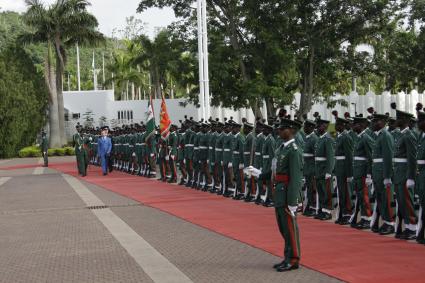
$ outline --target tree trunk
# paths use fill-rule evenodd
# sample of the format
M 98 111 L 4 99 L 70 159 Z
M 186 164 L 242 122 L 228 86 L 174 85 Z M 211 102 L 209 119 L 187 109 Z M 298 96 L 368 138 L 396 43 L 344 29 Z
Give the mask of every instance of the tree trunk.
M 309 114 L 307 113 L 311 110 L 314 88 L 314 63 L 315 51 L 314 46 L 310 45 L 310 49 L 306 72 L 304 75 L 304 86 L 303 90 L 301 94 L 299 114 L 301 117 L 305 114 Z
M 46 84 L 48 88 L 49 92 L 49 147 L 54 148 L 61 147 L 61 140 L 59 123 L 58 114 L 58 108 L 57 89 L 56 84 L 55 71 L 54 67 L 52 63 L 52 54 L 51 45 L 52 44 L 48 43 L 48 53 L 46 57 L 44 75 Z
M 62 61 L 56 55 L 56 84 L 57 100 L 58 114 L 59 126 L 61 145 L 65 145 L 67 143 L 67 139 L 65 133 L 65 128 L 64 103 L 62 86 L 63 78 L 63 67 L 61 64 Z

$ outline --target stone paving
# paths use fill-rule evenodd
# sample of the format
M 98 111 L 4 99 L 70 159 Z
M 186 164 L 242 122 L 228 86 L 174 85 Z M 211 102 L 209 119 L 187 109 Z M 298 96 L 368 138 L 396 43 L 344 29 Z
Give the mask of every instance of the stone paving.
M 0 188 L 0 282 L 11 283 L 16 282 L 165 282 L 158 279 L 153 281 L 144 270 L 145 266 L 141 266 L 123 247 L 81 199 L 64 179 L 60 173 L 50 169 L 43 170 L 42 174 L 35 177 L 33 168 L 1 171 L 1 167 L 19 164 L 37 164 L 37 160 L 12 160 L 0 163 L 0 178 L 10 177 Z M 205 229 L 83 181 L 82 184 L 106 205 L 140 237 L 150 245 L 193 282 L 339 282 L 337 280 L 315 271 L 305 268 L 285 274 L 275 272 L 271 267 L 279 258 L 260 250 Z M 74 161 L 70 158 L 57 158 L 55 162 Z

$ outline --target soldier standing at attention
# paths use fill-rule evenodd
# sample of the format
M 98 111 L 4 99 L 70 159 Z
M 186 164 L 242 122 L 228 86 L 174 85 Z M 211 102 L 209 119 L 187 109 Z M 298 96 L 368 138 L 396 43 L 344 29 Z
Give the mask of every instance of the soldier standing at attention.
M 263 167 L 262 149 L 265 139 L 263 132 L 264 125 L 260 119 L 257 119 L 255 130 L 256 137 L 255 140 L 255 150 L 254 148 L 255 153 L 254 162 L 253 166 L 261 171 Z M 255 178 L 256 185 L 255 204 L 259 205 L 262 201 L 261 198 L 263 191 L 263 181 L 257 178 Z
M 212 181 L 210 171 L 209 162 L 209 139 L 210 139 L 209 135 L 210 125 L 204 122 L 202 126 L 199 138 L 199 151 L 200 173 L 200 178 L 199 182 L 200 186 L 203 185 L 202 188 L 203 191 L 207 191 L 212 188 Z
M 179 166 L 181 173 L 181 178 L 179 184 L 180 185 L 184 185 L 187 177 L 185 162 L 185 155 L 184 157 L 185 151 L 185 143 L 184 145 L 186 127 L 186 123 L 180 121 L 181 125 L 181 127 L 177 133 L 178 141 L 178 151 L 177 151 Z
M 246 168 L 252 165 L 253 165 L 254 160 L 255 156 L 255 134 L 253 131 L 254 126 L 251 124 L 247 122 L 245 122 L 243 128 L 244 133 L 245 137 L 244 150 L 243 148 L 244 158 L 244 168 Z M 256 189 L 255 191 L 256 184 L 254 176 L 250 176 L 247 185 L 245 193 L 244 198 L 246 202 L 250 202 L 252 199 L 251 195 L 255 194 Z
M 178 150 L 178 146 L 177 125 L 172 124 L 170 128 L 170 134 L 168 142 L 169 148 L 169 164 L 171 176 L 169 180 L 167 181 L 170 183 L 177 183 L 177 163 L 176 165 L 177 160 Z
M 418 228 L 416 241 L 421 244 L 425 244 L 424 230 L 425 216 L 425 112 L 418 111 L 418 120 L 417 124 L 420 131 L 420 136 L 419 136 L 417 157 L 418 173 L 416 180 L 417 184 L 417 193 L 419 197 L 420 203 L 419 223 Z
M 276 167 L 273 173 L 275 182 L 274 203 L 276 218 L 279 230 L 285 242 L 284 255 L 284 260 L 273 267 L 279 272 L 283 272 L 298 269 L 300 260 L 300 248 L 299 233 L 296 215 L 298 205 L 301 201 L 302 175 L 303 162 L 302 151 L 295 143 L 295 136 L 297 132 L 301 127 L 301 123 L 287 119 L 282 119 L 278 128 L 278 133 L 283 142 L 276 151 L 275 161 Z
M 223 191 L 221 186 L 224 185 L 223 180 L 223 140 L 225 135 L 223 132 L 224 124 L 220 122 L 218 122 L 217 127 L 217 135 L 215 145 L 215 158 L 214 179 L 214 188 L 217 194 L 221 195 Z
M 82 156 L 83 144 L 83 140 L 80 133 L 81 133 L 82 127 L 82 126 L 78 124 L 76 127 L 77 133 L 76 132 L 73 136 L 73 141 L 75 152 L 77 164 L 78 171 L 79 175 L 84 177 L 84 170 L 85 166 L 83 163 Z
M 223 185 L 223 196 L 225 197 L 229 197 L 230 195 L 228 191 L 229 186 L 230 187 L 234 188 L 234 184 L 233 177 L 234 179 L 232 164 L 232 142 L 233 136 L 231 132 L 231 131 L 232 124 L 230 120 L 228 123 L 227 121 L 224 129 L 223 144 L 223 168 L 224 172 Z
M 335 222 L 336 224 L 347 225 L 352 214 L 351 185 L 353 178 L 353 141 L 346 130 L 347 125 L 350 123 L 348 120 L 338 117 L 338 114 L 335 110 L 333 113 L 336 118 L 335 128 L 337 132 L 335 151 L 335 173 L 337 181 L 338 199 L 338 214 Z
M 232 127 L 233 138 L 232 151 L 233 152 L 232 157 L 232 163 L 234 170 L 235 174 L 236 184 L 233 198 L 238 200 L 241 199 L 245 191 L 245 183 L 243 170 L 244 168 L 243 152 L 244 148 L 244 137 L 241 133 L 241 127 L 242 125 L 235 122 Z
M 314 121 L 308 120 L 304 120 L 304 131 L 306 135 L 303 154 L 304 159 L 304 163 L 303 172 L 306 184 L 306 207 L 302 215 L 309 216 L 314 216 L 316 213 L 316 205 L 318 201 L 316 197 L 317 188 L 316 190 L 315 164 L 315 156 L 314 154 L 315 148 L 318 138 L 315 132 L 316 124 Z
M 392 136 L 385 128 L 388 117 L 387 115 L 378 114 L 374 114 L 372 118 L 372 125 L 375 137 L 375 141 L 372 153 L 373 158 L 372 173 L 373 183 L 375 191 L 377 211 L 376 212 L 376 221 L 379 222 L 379 216 L 382 216 L 383 224 L 377 231 L 382 235 L 394 234 L 394 210 L 392 205 L 393 199 L 393 189 L 392 184 L 393 170 L 394 140 Z
M 413 202 L 417 164 L 416 158 L 417 152 L 417 138 L 409 128 L 409 124 L 413 116 L 412 114 L 398 110 L 396 110 L 397 121 L 400 131 L 400 136 L 395 143 L 394 162 L 394 174 L 393 181 L 397 204 L 397 224 L 395 228 L 396 235 L 394 236 L 397 238 L 409 240 L 416 238 L 416 230 L 417 218 Z M 402 232 L 402 222 L 404 222 L 405 230 Z M 397 108 L 395 104 L 392 104 L 393 108 Z
M 209 190 L 209 192 L 214 193 L 216 193 L 217 181 L 217 177 L 216 170 L 217 166 L 216 161 L 216 147 L 215 147 L 218 134 L 218 124 L 219 120 L 218 119 L 215 121 L 211 120 L 211 128 L 207 135 L 208 135 L 208 156 L 207 165 L 212 179 L 214 184 L 211 184 L 211 186 Z
M 260 176 L 259 175 L 259 180 L 263 182 L 266 187 L 265 198 L 263 204 L 265 206 L 271 206 L 271 202 L 270 198 L 272 193 L 273 185 L 271 180 L 272 162 L 273 157 L 274 159 L 275 149 L 275 139 L 273 136 L 273 127 L 269 125 L 265 125 L 263 126 L 265 138 L 262 149 L 262 172 Z
M 367 134 L 368 122 L 367 118 L 361 117 L 355 117 L 353 121 L 353 129 L 358 135 L 354 148 L 353 178 L 353 189 L 356 196 L 354 212 L 350 219 L 350 223 L 351 227 L 361 229 L 369 229 L 371 225 L 372 210 L 370 201 L 372 180 L 371 173 L 372 175 L 372 149 L 374 145 L 374 140 Z M 361 220 L 357 224 L 358 212 L 361 212 Z
M 41 135 L 41 147 L 42 155 L 44 162 L 44 167 L 48 167 L 48 141 L 46 133 L 43 128 Z
M 319 118 L 317 121 L 317 132 L 319 136 L 315 149 L 315 158 L 316 182 L 319 198 L 319 211 L 315 218 L 321 220 L 328 220 L 332 218 L 331 212 L 333 208 L 332 197 L 332 173 L 334 169 L 335 160 L 334 153 L 334 142 L 327 131 L 330 122 Z

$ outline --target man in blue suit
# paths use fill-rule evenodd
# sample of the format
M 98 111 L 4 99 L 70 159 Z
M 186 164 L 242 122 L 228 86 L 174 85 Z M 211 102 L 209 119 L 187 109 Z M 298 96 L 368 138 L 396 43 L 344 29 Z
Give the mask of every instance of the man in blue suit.
M 98 139 L 98 155 L 101 161 L 102 170 L 104 176 L 108 174 L 108 162 L 110 154 L 111 154 L 112 146 L 111 138 L 109 137 L 108 136 L 109 128 L 107 127 L 103 127 L 101 133 L 101 138 Z

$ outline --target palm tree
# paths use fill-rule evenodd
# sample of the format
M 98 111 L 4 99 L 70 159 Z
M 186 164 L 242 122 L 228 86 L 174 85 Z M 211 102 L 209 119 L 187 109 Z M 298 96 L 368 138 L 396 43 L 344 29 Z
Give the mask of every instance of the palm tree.
M 56 93 L 52 93 L 53 89 L 49 87 L 51 99 L 56 96 L 58 107 L 57 116 L 54 115 L 55 109 L 50 108 L 50 121 L 56 118 L 59 122 L 59 130 L 57 134 L 55 129 L 51 130 L 50 139 L 56 141 L 57 137 L 53 135 L 59 135 L 60 144 L 66 144 L 66 139 L 65 134 L 64 107 L 62 87 L 62 80 L 65 68 L 67 62 L 66 49 L 75 46 L 76 42 L 82 45 L 95 45 L 104 41 L 103 35 L 96 30 L 98 23 L 96 18 L 87 11 L 87 7 L 91 4 L 86 0 L 58 0 L 53 4 L 47 7 L 39 0 L 25 0 L 28 9 L 24 16 L 24 20 L 33 30 L 24 36 L 25 42 L 42 43 L 47 44 L 48 48 L 54 49 L 55 59 L 55 78 L 49 73 L 50 86 L 53 86 L 53 80 L 55 80 L 55 84 Z M 49 56 L 46 57 L 46 65 L 53 69 L 53 62 L 48 62 Z

